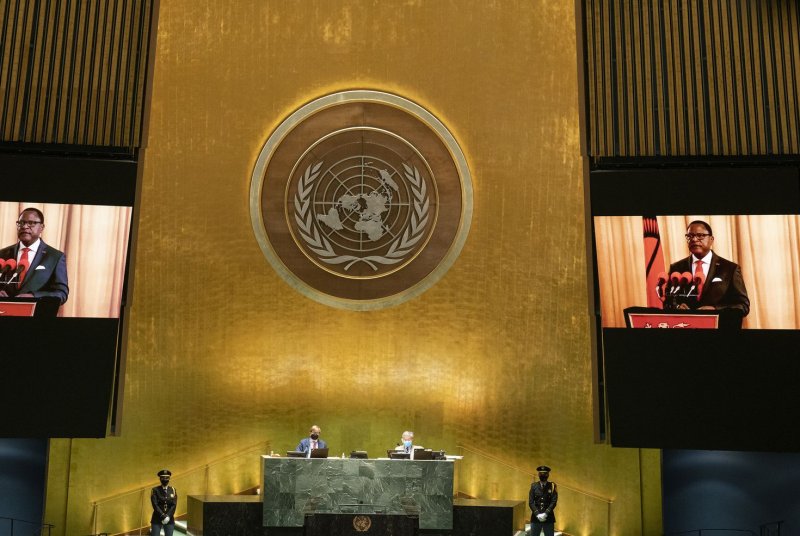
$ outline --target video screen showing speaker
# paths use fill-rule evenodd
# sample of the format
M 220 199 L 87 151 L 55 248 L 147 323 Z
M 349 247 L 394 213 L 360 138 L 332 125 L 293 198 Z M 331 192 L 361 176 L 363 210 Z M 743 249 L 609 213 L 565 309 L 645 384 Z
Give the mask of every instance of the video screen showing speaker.
M 800 280 L 797 263 L 800 258 L 800 215 L 727 215 L 692 214 L 688 215 L 598 216 L 593 219 L 602 327 L 643 327 L 681 329 L 721 326 L 715 321 L 704 323 L 700 320 L 710 315 L 730 315 L 735 326 L 747 329 L 800 329 L 800 300 L 786 299 L 787 295 L 800 297 Z M 675 315 L 675 322 L 667 315 L 651 317 L 662 321 L 647 320 L 645 308 Z M 695 321 L 679 313 L 698 313 Z M 634 307 L 637 313 L 624 313 Z M 641 316 L 643 324 L 635 324 Z
M 134 216 L 137 182 L 135 161 L 36 155 L 0 154 L 0 168 L 5 176 L 0 193 L 0 328 L 5 337 L 0 366 L 3 387 L 0 391 L 0 437 L 103 437 L 113 430 L 119 401 L 116 387 L 124 380 L 124 323 L 127 310 L 135 225 Z
M 590 173 L 591 224 L 594 277 L 594 310 L 596 315 L 599 381 L 608 418 L 607 431 L 613 446 L 634 447 L 781 451 L 800 449 L 800 433 L 783 431 L 787 423 L 800 418 L 800 401 L 792 381 L 800 371 L 800 185 L 800 171 L 796 164 L 743 166 L 706 165 L 702 167 L 615 169 Z
M 96 318 L 119 318 L 129 242 L 132 207 L 0 201 L 0 270 L 0 302 L 5 301 L 5 306 L 0 308 L 0 316 L 23 316 L 37 313 L 36 306 L 44 298 L 58 306 L 49 309 L 59 317 Z

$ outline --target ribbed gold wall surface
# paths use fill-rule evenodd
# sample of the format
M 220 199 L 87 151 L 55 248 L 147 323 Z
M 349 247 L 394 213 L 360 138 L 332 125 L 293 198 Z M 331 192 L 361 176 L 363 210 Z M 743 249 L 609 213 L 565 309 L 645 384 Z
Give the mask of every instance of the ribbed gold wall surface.
M 766 155 L 797 154 L 800 150 L 800 11 L 797 2 L 783 0 L 583 0 L 586 38 L 589 155 L 599 157 L 716 155 Z
M 0 141 L 124 148 L 129 152 L 140 145 L 147 51 L 152 13 L 152 0 L 0 0 L 0 126 Z
M 335 455 L 365 448 L 374 458 L 394 446 L 404 429 L 414 429 L 420 445 L 466 455 L 458 490 L 481 497 L 525 500 L 532 472 L 543 462 L 553 466 L 553 479 L 570 489 L 559 508 L 559 525 L 575 536 L 660 534 L 658 455 L 594 443 L 592 365 L 587 289 L 583 179 L 578 104 L 576 17 L 572 2 L 421 0 L 289 0 L 275 1 L 161 0 L 144 170 L 120 437 L 53 441 L 49 469 L 46 521 L 57 525 L 53 536 L 88 534 L 135 526 L 140 509 L 101 510 L 93 517 L 93 502 L 158 482 L 154 473 L 165 466 L 174 472 L 181 496 L 205 491 L 185 475 L 263 440 L 278 453 L 293 449 L 315 422 Z M 259 152 L 272 131 L 296 109 L 317 97 L 346 89 L 372 89 L 402 95 L 429 110 L 448 127 L 464 151 L 473 179 L 473 220 L 464 248 L 446 275 L 423 295 L 390 309 L 368 312 L 338 310 L 310 300 L 288 286 L 266 261 L 253 233 L 249 213 L 250 178 Z M 238 474 L 230 474 L 210 492 L 235 491 Z

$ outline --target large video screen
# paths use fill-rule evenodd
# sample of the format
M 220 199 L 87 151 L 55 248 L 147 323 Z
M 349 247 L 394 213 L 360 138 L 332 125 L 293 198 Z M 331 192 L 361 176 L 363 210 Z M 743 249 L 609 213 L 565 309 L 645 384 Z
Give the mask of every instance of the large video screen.
M 0 186 L 0 329 L 6 336 L 0 366 L 3 387 L 0 391 L 0 437 L 101 437 L 119 430 L 120 387 L 124 385 L 125 318 L 130 303 L 133 242 L 135 235 L 135 205 L 138 179 L 136 162 L 126 158 L 0 153 L 3 180 Z
M 596 257 L 602 327 L 626 327 L 624 309 L 637 306 L 660 308 L 666 310 L 735 310 L 742 315 L 742 327 L 754 329 L 800 329 L 800 215 L 724 215 L 694 214 L 666 216 L 598 216 L 594 218 Z
M 592 305 L 597 327 L 597 376 L 602 428 L 613 446 L 628 447 L 779 451 L 800 449 L 800 433 L 785 429 L 788 423 L 800 420 L 800 401 L 795 384 L 800 371 L 800 169 L 795 163 L 705 163 L 701 166 L 624 167 L 591 171 L 589 186 L 593 279 Z

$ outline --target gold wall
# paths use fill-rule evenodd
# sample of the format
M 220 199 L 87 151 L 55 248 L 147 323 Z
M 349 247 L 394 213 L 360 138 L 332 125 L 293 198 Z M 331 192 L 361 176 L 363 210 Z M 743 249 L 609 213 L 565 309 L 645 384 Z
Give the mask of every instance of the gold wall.
M 462 493 L 484 497 L 525 498 L 532 470 L 542 462 L 553 466 L 553 480 L 571 489 L 559 507 L 559 524 L 573 534 L 660 534 L 658 454 L 593 443 L 592 388 L 578 107 L 575 13 L 572 2 L 380 1 L 333 0 L 221 2 L 217 0 L 162 0 L 142 193 L 121 436 L 94 440 L 53 440 L 51 449 L 45 522 L 56 524 L 55 536 L 132 528 L 140 512 L 111 500 L 93 514 L 93 502 L 154 483 L 157 469 L 171 468 L 180 492 L 228 492 L 246 487 L 233 469 L 198 485 L 190 476 L 205 465 L 264 440 L 276 451 L 291 450 L 313 422 L 319 424 L 334 453 L 363 448 L 375 456 L 398 441 L 403 429 L 415 429 L 420 445 L 466 454 L 457 485 Z M 378 312 L 353 312 L 329 308 L 297 294 L 268 266 L 251 231 L 248 207 L 250 175 L 262 143 L 283 118 L 305 102 L 330 92 L 360 88 L 394 92 L 425 106 L 451 129 L 466 155 L 473 176 L 474 213 L 470 235 L 459 259 L 438 284 L 415 300 Z

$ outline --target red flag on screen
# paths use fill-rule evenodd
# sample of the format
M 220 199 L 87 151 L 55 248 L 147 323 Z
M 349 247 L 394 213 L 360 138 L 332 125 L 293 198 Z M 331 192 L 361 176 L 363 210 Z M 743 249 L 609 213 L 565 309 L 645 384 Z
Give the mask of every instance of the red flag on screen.
M 644 253 L 645 257 L 645 266 L 647 297 L 647 303 L 648 307 L 652 307 L 663 308 L 663 302 L 660 296 L 663 296 L 663 287 L 659 296 L 659 275 L 665 271 L 665 264 L 658 226 L 657 220 L 655 216 L 643 216 Z

